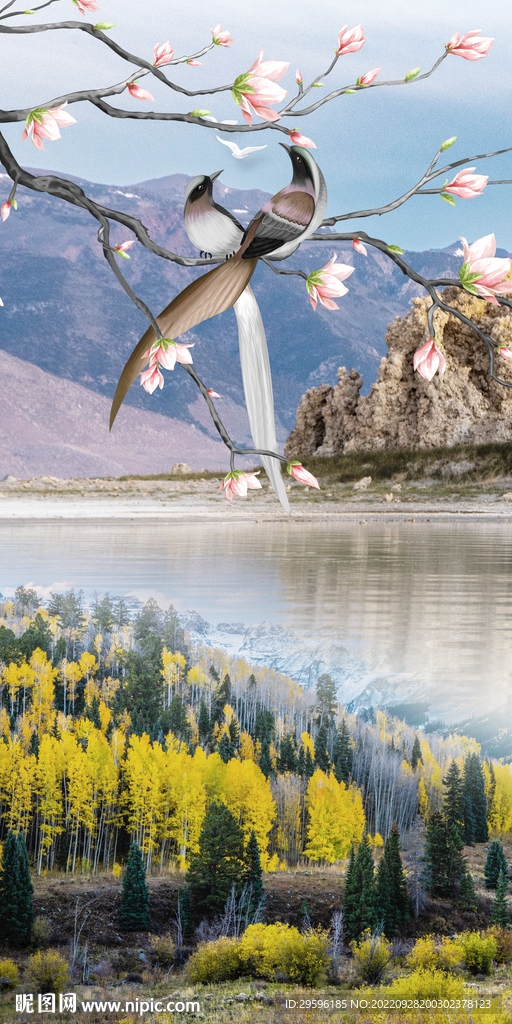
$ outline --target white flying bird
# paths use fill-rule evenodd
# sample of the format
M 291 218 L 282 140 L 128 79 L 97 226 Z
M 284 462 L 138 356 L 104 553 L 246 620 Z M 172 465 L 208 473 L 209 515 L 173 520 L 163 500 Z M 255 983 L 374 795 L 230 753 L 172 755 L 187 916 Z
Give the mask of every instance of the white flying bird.
M 232 152 L 232 156 L 237 159 L 242 159 L 251 153 L 255 151 L 267 148 L 266 146 L 256 147 L 247 147 L 241 150 L 237 144 L 224 140 L 217 136 L 218 141 L 230 148 Z

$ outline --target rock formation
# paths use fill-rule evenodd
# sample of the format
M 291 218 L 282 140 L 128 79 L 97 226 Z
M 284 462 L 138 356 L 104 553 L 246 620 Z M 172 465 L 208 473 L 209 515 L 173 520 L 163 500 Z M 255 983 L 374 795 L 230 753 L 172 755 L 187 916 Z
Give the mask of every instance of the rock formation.
M 381 360 L 378 377 L 368 396 L 359 396 L 363 381 L 357 370 L 338 369 L 338 385 L 323 384 L 310 390 L 302 397 L 297 414 L 296 425 L 286 441 L 285 455 L 294 458 L 388 448 L 425 448 L 497 441 L 508 441 L 512 439 L 512 363 L 495 354 L 495 373 L 511 385 L 508 389 L 490 379 L 487 348 L 475 332 L 451 315 L 437 309 L 434 317 L 436 340 L 446 358 L 446 371 L 429 382 L 413 371 L 413 353 L 428 340 L 427 312 L 431 299 L 413 298 L 413 307 L 404 318 L 395 317 L 386 336 L 389 354 Z M 442 294 L 443 300 L 469 318 L 496 343 L 505 345 L 512 350 L 512 310 L 504 306 L 496 306 L 450 285 Z

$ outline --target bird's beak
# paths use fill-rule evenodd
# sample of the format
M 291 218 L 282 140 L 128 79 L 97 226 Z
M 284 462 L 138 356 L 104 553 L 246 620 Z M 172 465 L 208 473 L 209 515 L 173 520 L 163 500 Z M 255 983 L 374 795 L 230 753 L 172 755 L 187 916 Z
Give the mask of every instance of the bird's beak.
M 278 143 L 290 154 L 291 154 L 291 147 L 290 147 L 283 143 Z
M 219 175 L 223 173 L 223 169 L 222 169 L 210 175 L 210 179 L 212 182 L 216 180 Z

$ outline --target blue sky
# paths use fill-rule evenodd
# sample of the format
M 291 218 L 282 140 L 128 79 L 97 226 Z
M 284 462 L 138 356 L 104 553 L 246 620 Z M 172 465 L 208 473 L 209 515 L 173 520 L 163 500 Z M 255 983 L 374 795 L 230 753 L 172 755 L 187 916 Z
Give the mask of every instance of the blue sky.
M 285 122 L 316 140 L 315 156 L 324 172 L 329 190 L 328 215 L 387 204 L 419 179 L 442 140 L 457 135 L 457 142 L 443 162 L 512 145 L 510 131 L 512 21 L 507 1 L 485 6 L 475 0 L 456 2 L 432 0 L 425 6 L 405 0 L 355 0 L 351 2 L 288 0 L 260 0 L 252 5 L 235 0 L 198 0 L 188 5 L 162 0 L 98 0 L 98 11 L 82 20 L 116 22 L 110 36 L 133 52 L 152 60 L 153 45 L 170 40 L 177 54 L 192 53 L 212 39 L 209 29 L 219 22 L 236 38 L 230 49 L 218 48 L 206 55 L 202 68 L 181 67 L 171 72 L 176 83 L 192 88 L 227 83 L 250 67 L 261 47 L 265 58 L 291 62 L 282 84 L 293 96 L 297 66 L 307 81 L 329 67 L 339 29 L 361 23 L 368 41 L 359 52 L 342 57 L 327 82 L 330 88 L 350 84 L 369 69 L 382 65 L 381 80 L 402 78 L 414 66 L 430 69 L 453 33 L 478 29 L 496 39 L 488 57 L 474 63 L 450 55 L 431 79 L 406 86 L 373 89 L 339 98 L 311 116 Z M 78 175 L 98 182 L 125 185 L 175 172 L 193 174 L 226 168 L 221 180 L 228 186 L 276 191 L 289 179 L 289 164 L 278 144 L 282 136 L 272 131 L 228 137 L 242 145 L 268 145 L 267 149 L 236 162 L 216 139 L 216 132 L 179 124 L 112 120 L 84 102 L 71 107 L 78 124 L 62 130 L 62 140 L 46 143 L 42 154 L 28 141 L 21 143 L 22 125 L 5 125 L 5 134 L 17 158 L 25 165 Z M 85 33 L 63 31 L 16 37 L 0 36 L 4 108 L 44 105 L 64 92 L 120 82 L 133 68 Z M 348 223 L 409 249 L 441 248 L 465 234 L 469 241 L 495 231 L 498 246 L 512 251 L 511 187 L 489 186 L 483 196 L 449 206 L 438 197 L 418 197 L 391 215 Z M 220 119 L 242 117 L 229 92 L 192 101 L 147 78 L 143 83 L 155 96 L 156 103 L 141 103 L 125 94 L 113 102 L 125 108 L 188 111 L 194 106 L 208 107 Z M 3 24 L 83 19 L 70 0 L 60 0 L 34 17 L 18 17 Z M 512 155 L 477 162 L 477 170 L 494 178 L 512 178 Z M 0 199 L 7 195 L 8 183 L 0 178 Z

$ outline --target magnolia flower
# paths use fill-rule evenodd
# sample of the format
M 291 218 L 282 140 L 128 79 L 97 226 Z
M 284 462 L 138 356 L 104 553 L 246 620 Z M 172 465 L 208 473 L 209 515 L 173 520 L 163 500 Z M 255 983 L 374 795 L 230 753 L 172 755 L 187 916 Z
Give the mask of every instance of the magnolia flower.
M 99 9 L 94 3 L 93 0 L 73 0 L 73 2 L 78 8 L 80 12 L 84 15 L 88 12 L 95 11 Z
M 484 298 L 495 305 L 499 305 L 494 293 L 504 294 L 512 292 L 512 280 L 504 280 L 511 269 L 512 261 L 508 258 L 495 258 L 496 244 L 494 233 L 475 241 L 472 245 L 468 246 L 467 240 L 463 236 L 459 236 L 463 244 L 464 263 L 459 272 L 459 276 L 465 289 Z
M 63 109 L 67 106 L 67 100 L 64 104 L 50 109 L 38 108 L 28 115 L 22 137 L 22 142 L 30 136 L 36 148 L 44 151 L 44 144 L 43 139 L 54 141 L 61 138 L 59 127 L 69 126 L 77 121 Z
M 275 104 L 281 102 L 287 95 L 287 91 L 275 84 L 285 73 L 290 64 L 277 61 L 261 61 L 264 52 L 260 49 L 258 57 L 247 73 L 236 77 L 232 92 L 234 100 L 241 108 L 243 116 L 248 124 L 252 126 L 252 115 L 255 114 L 265 121 L 277 121 L 281 116 L 270 109 L 266 104 Z
M 122 257 L 130 259 L 130 256 L 127 255 L 125 250 L 129 248 L 134 244 L 134 239 L 126 242 L 118 244 L 113 247 L 113 251 L 117 253 Z
M 192 364 L 192 358 L 188 350 L 194 344 L 188 344 L 178 343 L 171 339 L 161 339 L 153 344 L 150 349 L 144 353 L 143 358 L 150 357 L 150 366 L 157 364 L 168 370 L 173 370 L 176 362 Z
M 507 359 L 512 360 L 512 352 L 507 346 L 498 345 L 496 350 L 499 355 Z
M 169 41 L 164 44 L 156 44 L 153 51 L 154 57 L 153 63 L 155 67 L 159 67 L 169 63 L 172 61 L 175 52 Z
M 207 393 L 210 397 L 215 398 L 220 398 L 221 396 L 217 393 L 211 389 L 207 389 Z
M 430 338 L 425 345 L 424 345 L 414 353 L 413 362 L 414 369 L 424 378 L 430 381 L 436 372 L 445 373 L 446 361 L 440 350 L 438 349 L 434 338 Z
M 349 30 L 346 24 L 340 31 L 338 35 L 338 45 L 336 51 L 337 55 L 341 56 L 345 54 L 358 51 L 364 45 L 365 41 L 364 32 L 361 25 L 356 26 Z
M 357 79 L 357 84 L 360 86 L 366 86 L 370 84 L 375 80 L 382 69 L 382 67 L 372 69 L 372 70 Z
M 221 484 L 218 489 L 225 489 L 226 498 L 231 501 L 234 494 L 241 496 L 246 496 L 248 489 L 261 489 L 261 484 L 257 478 L 258 474 L 246 473 L 239 471 L 233 471 L 228 473 Z
M 299 69 L 297 69 L 296 72 L 296 84 L 300 85 L 301 84 L 303 83 L 303 77 Z
M 320 489 L 318 482 L 314 476 L 303 467 L 301 463 L 293 461 L 287 464 L 287 472 L 295 478 L 300 483 Z
M 153 361 L 148 368 L 141 373 L 140 384 L 144 387 L 146 391 L 152 394 L 157 387 L 163 388 L 164 380 L 163 376 L 160 371 L 157 363 Z
M 215 45 L 219 45 L 225 47 L 229 47 L 232 42 L 234 42 L 234 38 L 229 38 L 229 30 L 222 30 L 222 26 L 219 24 L 213 29 L 209 29 L 212 33 L 212 41 Z
M 331 298 L 343 296 L 349 291 L 341 282 L 353 273 L 354 267 L 336 263 L 336 253 L 331 260 L 322 268 L 311 273 L 307 279 L 306 286 L 310 296 L 311 305 L 315 311 L 318 300 L 326 308 L 332 310 L 340 308 Z
M 1 206 L 0 211 L 1 217 L 4 222 L 9 216 L 12 204 L 11 200 L 8 200 Z
M 189 59 L 185 62 L 190 66 L 202 66 L 202 62 L 200 62 L 194 59 Z
M 154 101 L 154 97 L 147 91 L 141 88 L 135 83 L 128 83 L 128 90 L 131 95 L 135 98 L 141 100 L 145 100 Z
M 300 132 L 296 131 L 290 131 L 289 135 L 291 140 L 293 144 L 301 146 L 305 148 L 317 148 L 315 143 L 307 137 L 303 136 Z
M 487 55 L 494 42 L 494 38 L 479 36 L 480 30 L 471 30 L 460 39 L 460 33 L 456 32 L 452 37 L 446 47 L 447 52 L 460 56 L 467 60 L 474 61 L 481 59 Z
M 354 249 L 361 254 L 367 256 L 367 251 L 365 247 L 362 242 L 358 239 L 354 239 L 352 244 Z
M 488 176 L 471 173 L 476 169 L 473 167 L 459 171 L 451 182 L 443 187 L 443 192 L 447 192 L 462 198 L 470 198 L 482 194 L 488 180 Z

